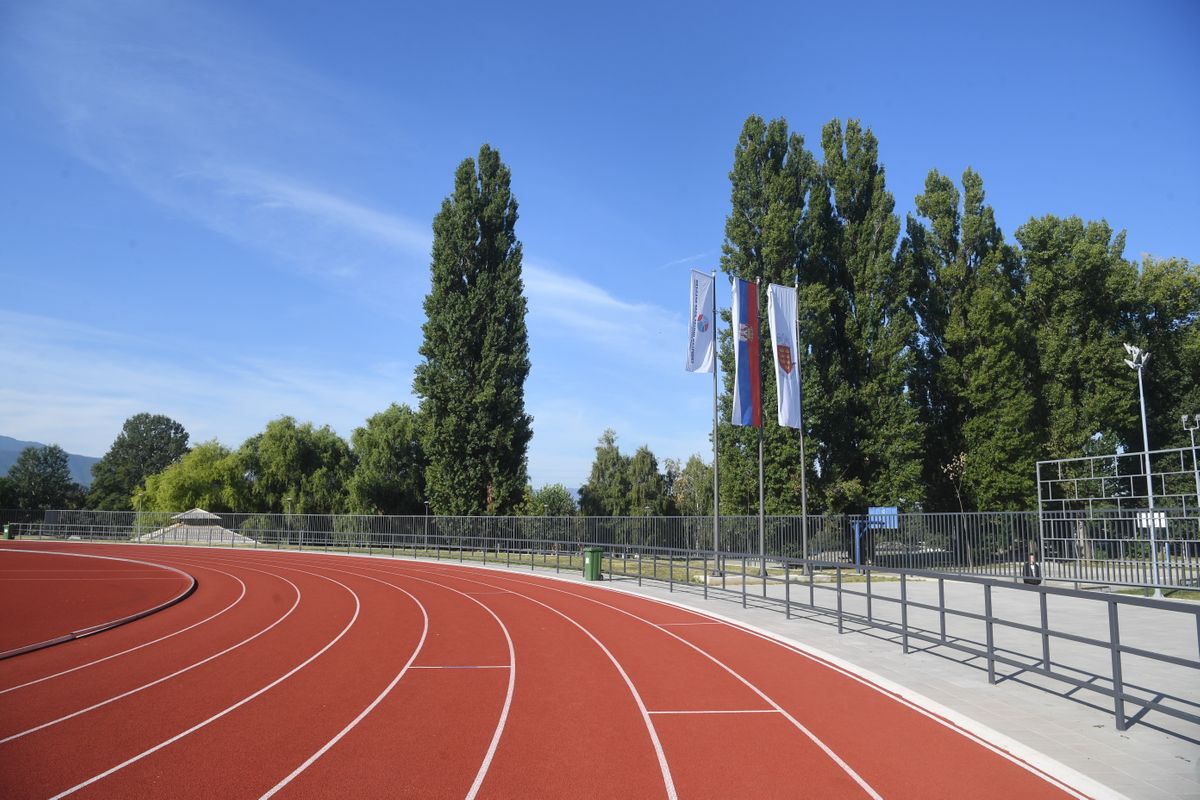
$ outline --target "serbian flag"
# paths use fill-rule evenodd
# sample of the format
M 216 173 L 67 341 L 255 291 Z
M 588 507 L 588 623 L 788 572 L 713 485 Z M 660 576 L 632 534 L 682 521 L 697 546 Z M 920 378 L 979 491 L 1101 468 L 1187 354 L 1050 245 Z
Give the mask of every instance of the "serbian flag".
M 715 306 L 714 297 L 714 280 L 711 276 L 692 269 L 690 285 L 690 306 L 688 347 L 685 368 L 689 372 L 712 372 L 714 368 L 714 338 L 715 328 L 713 315 Z
M 797 301 L 795 288 L 771 284 L 768 288 L 768 314 L 772 345 L 775 356 L 775 373 L 777 390 L 778 422 L 780 426 L 801 428 L 801 405 L 798 354 L 796 340 Z
M 734 278 L 732 290 L 732 325 L 735 347 L 735 363 L 732 424 L 740 426 L 761 427 L 761 396 L 758 288 L 757 284 Z

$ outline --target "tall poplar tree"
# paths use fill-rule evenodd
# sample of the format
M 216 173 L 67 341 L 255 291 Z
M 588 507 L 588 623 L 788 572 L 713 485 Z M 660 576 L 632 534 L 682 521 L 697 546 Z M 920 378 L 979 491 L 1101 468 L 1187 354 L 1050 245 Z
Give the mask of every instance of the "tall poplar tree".
M 892 195 L 886 188 L 884 169 L 878 160 L 878 143 L 873 133 L 852 119 L 843 127 L 836 118 L 825 125 L 821 136 L 824 161 L 820 170 L 828 191 L 814 192 L 810 216 L 810 279 L 822 284 L 830 331 L 818 356 L 821 384 L 814 423 L 819 440 L 825 440 L 822 468 L 827 495 L 832 498 L 846 494 L 836 483 L 860 481 L 868 502 L 912 508 L 924 501 L 920 451 L 923 433 L 916 400 L 908 391 L 916 360 L 917 326 L 915 310 L 910 299 L 914 281 L 892 257 L 900 229 Z
M 760 278 L 760 341 L 770 342 L 766 308 L 766 287 L 770 282 L 791 286 L 797 278 L 802 248 L 800 228 L 808 186 L 816 166 L 800 135 L 791 133 L 784 118 L 766 122 L 759 116 L 750 116 L 745 122 L 734 153 L 734 163 L 729 175 L 731 186 L 731 210 L 726 220 L 721 267 L 726 274 L 752 282 Z M 762 380 L 765 494 L 767 513 L 797 513 L 800 507 L 801 465 L 797 431 L 778 427 L 773 356 L 769 346 L 760 347 Z M 757 510 L 757 430 L 724 424 L 719 427 L 722 511 L 726 513 L 750 513 Z M 733 378 L 733 344 L 726 327 L 721 334 L 721 356 L 726 388 L 721 398 L 721 420 L 730 419 Z M 802 377 L 808 360 L 802 346 L 799 359 Z
M 1057 458 L 1113 453 L 1138 428 L 1137 381 L 1135 373 L 1124 365 L 1123 341 L 1145 344 L 1134 337 L 1137 270 L 1123 258 L 1124 233 L 1115 233 L 1105 221 L 1085 223 L 1077 217 L 1061 218 L 1050 215 L 1028 221 L 1016 233 L 1028 278 L 1028 311 L 1035 335 L 1046 448 L 1044 457 Z
M 985 509 L 1028 507 L 1033 500 L 1033 463 L 1037 449 L 1031 333 L 1025 314 L 1024 289 L 1026 281 L 1019 260 L 1005 243 L 984 194 L 981 177 L 968 167 L 962 177 L 962 194 L 950 179 L 933 170 L 927 175 L 924 193 L 916 197 L 917 212 L 928 221 L 929 228 L 910 215 L 897 259 L 916 280 L 915 300 L 923 333 L 913 385 L 927 428 L 924 473 L 931 490 L 928 499 L 930 509 L 957 508 L 964 493 L 968 506 Z M 944 469 L 962 456 L 963 475 Z
M 430 293 L 425 297 L 424 341 L 419 351 L 424 360 L 416 369 L 414 391 L 421 400 L 424 450 L 427 460 L 425 485 L 433 512 L 451 515 L 511 514 L 521 502 L 527 480 L 527 447 L 532 434 L 531 417 L 524 412 L 524 383 L 530 369 L 521 266 L 522 248 L 515 235 L 518 205 L 510 190 L 511 173 L 494 148 L 484 144 L 476 162 L 468 157 L 457 167 L 454 190 L 434 219 Z

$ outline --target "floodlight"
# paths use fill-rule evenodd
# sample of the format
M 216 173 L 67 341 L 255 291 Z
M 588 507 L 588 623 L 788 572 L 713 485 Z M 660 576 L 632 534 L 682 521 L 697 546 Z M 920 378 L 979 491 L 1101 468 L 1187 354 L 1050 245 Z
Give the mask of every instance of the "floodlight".
M 1124 347 L 1127 353 L 1132 356 L 1135 356 L 1137 348 L 1125 342 Z
M 1123 362 L 1132 369 L 1136 369 L 1139 367 L 1132 361 L 1127 359 Z

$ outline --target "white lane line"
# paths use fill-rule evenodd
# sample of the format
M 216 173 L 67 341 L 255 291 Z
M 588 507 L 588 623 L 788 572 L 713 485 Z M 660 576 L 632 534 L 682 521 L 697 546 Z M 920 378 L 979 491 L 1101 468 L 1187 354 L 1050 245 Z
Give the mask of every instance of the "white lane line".
M 746 709 L 742 710 L 666 710 L 650 711 L 649 713 L 653 715 L 712 715 L 735 714 L 776 714 L 781 712 L 775 709 Z
M 510 669 L 510 665 L 414 665 L 409 669 Z
M 241 588 L 238 596 L 232 603 L 206 618 L 174 632 L 144 643 L 110 655 L 49 675 L 14 686 L 0 690 L 1 695 L 49 680 L 105 662 L 163 641 L 198 627 L 225 613 L 242 601 L 247 591 L 245 584 L 236 576 L 218 569 L 207 567 L 213 571 L 223 574 L 238 582 Z
M 904 706 L 961 735 L 1081 800 L 1091 800 L 1089 796 L 1067 782 L 1032 762 L 1038 758 L 1047 760 L 1044 755 L 992 729 L 987 729 L 987 736 L 1006 742 L 1008 747 L 1031 752 L 1030 757 L 1023 757 L 969 729 L 968 724 L 983 727 L 979 722 L 922 696 L 920 702 L 907 696 L 915 693 L 905 687 L 873 674 L 869 678 L 854 671 L 862 668 L 843 661 L 830 654 L 809 652 L 798 645 L 748 624 L 734 620 L 718 619 L 721 624 L 779 646 L 844 676 Z M 1086 784 L 1096 796 L 1109 796 L 1113 791 L 1089 777 L 1055 761 L 1054 770 L 1074 773 L 1071 779 L 1077 783 Z M 657 598 L 632 595 L 654 602 L 710 616 L 717 616 L 714 612 L 700 611 Z M 927 708 L 920 703 L 927 703 L 936 709 Z
M 66 721 L 125 698 L 185 673 L 232 651 L 263 635 L 284 621 L 297 607 L 301 599 L 299 587 L 281 576 L 277 576 L 293 587 L 296 592 L 296 599 L 288 611 L 265 628 L 238 643 L 179 670 L 127 691 L 55 719 L 1 739 L 0 744 L 6 743 Z
M 413 595 L 405 589 L 369 576 L 358 575 L 361 577 L 378 582 L 395 589 L 408 596 L 417 606 L 423 616 L 423 628 L 419 642 L 401 669 L 384 689 L 352 720 L 340 731 L 289 774 L 261 796 L 261 800 L 266 800 L 281 790 L 340 741 L 382 702 L 407 672 L 425 644 L 429 629 L 429 617 L 425 606 Z M 343 573 L 354 574 L 346 570 L 334 570 Z
M 510 593 L 541 606 L 563 618 L 575 626 L 593 641 L 605 654 L 621 676 L 639 709 L 653 745 L 659 764 L 666 792 L 669 800 L 677 800 L 677 793 L 666 757 L 653 722 L 647 709 L 633 682 L 612 652 L 594 635 L 583 625 L 565 613 L 532 597 L 512 590 Z M 488 586 L 485 582 L 463 577 L 461 573 L 457 574 L 428 570 L 442 576 Z M 523 585 L 536 585 L 514 580 Z
M 362 607 L 358 595 L 343 584 L 331 578 L 310 573 L 305 573 L 329 580 L 345 589 L 353 596 L 355 604 L 354 612 L 346 626 L 332 639 L 320 649 L 291 670 L 255 692 L 205 720 L 170 738 L 128 759 L 113 767 L 53 796 L 50 800 L 57 800 L 99 781 L 195 732 L 255 699 L 284 681 L 309 664 L 328 650 L 348 632 L 358 619 Z M 294 570 L 300 572 L 305 570 Z
M 644 623 L 679 641 L 711 661 L 752 691 L 782 715 L 805 736 L 819 748 L 870 796 L 876 800 L 882 800 L 881 796 L 843 759 L 809 729 L 756 686 L 735 670 L 710 653 L 673 632 L 634 613 L 591 597 L 551 586 L 524 581 L 514 577 L 497 576 L 514 583 L 536 587 L 582 599 L 613 610 Z
M 691 626 L 706 625 L 719 625 L 723 623 L 715 621 L 705 621 L 701 622 L 687 622 L 665 623 L 652 623 L 659 627 Z
M 510 661 L 509 665 L 481 668 L 500 668 L 509 670 L 509 678 L 504 703 L 488 749 L 465 800 L 474 800 L 489 769 L 500 740 L 505 729 L 514 693 L 516 676 L 516 658 L 514 646 L 507 627 L 491 608 L 468 593 L 431 580 L 416 577 L 406 572 L 397 572 L 363 565 L 361 569 L 380 573 L 389 577 L 413 580 L 448 590 L 467 598 L 478 605 L 491 615 L 497 623 L 506 639 Z M 356 572 L 327 567 L 346 574 L 351 574 L 377 581 L 399 589 L 393 584 Z M 271 790 L 264 798 L 286 785 L 285 781 Z M 499 592 L 488 592 L 482 594 L 511 594 L 507 590 Z M 287 781 L 300 773 L 298 769 Z M 316 761 L 316 755 L 308 763 Z M 384 693 L 390 692 L 391 686 Z M 426 615 L 426 631 L 428 619 Z M 423 667 L 407 667 L 413 669 Z
M 122 582 L 131 581 L 170 581 L 177 582 L 178 578 L 157 576 L 151 577 L 140 577 L 115 574 L 110 577 L 77 577 L 73 576 L 57 577 L 6 577 L 0 576 L 0 582 L 10 583 L 15 582 L 61 582 L 65 581 L 73 583 L 85 581 L 102 581 L 111 582 L 118 581 Z

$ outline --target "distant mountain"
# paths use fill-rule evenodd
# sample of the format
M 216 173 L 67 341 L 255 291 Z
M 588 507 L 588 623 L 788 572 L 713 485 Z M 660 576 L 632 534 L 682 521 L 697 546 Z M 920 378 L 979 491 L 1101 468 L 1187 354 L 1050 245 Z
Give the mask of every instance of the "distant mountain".
M 0 436 L 0 475 L 6 475 L 23 450 L 31 446 L 41 448 L 47 446 L 41 443 L 18 440 L 7 436 Z M 68 453 L 68 465 L 72 479 L 86 488 L 90 486 L 92 479 L 91 466 L 101 459 L 98 458 Z

